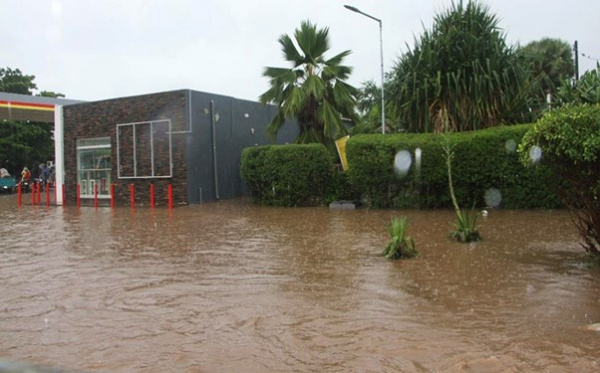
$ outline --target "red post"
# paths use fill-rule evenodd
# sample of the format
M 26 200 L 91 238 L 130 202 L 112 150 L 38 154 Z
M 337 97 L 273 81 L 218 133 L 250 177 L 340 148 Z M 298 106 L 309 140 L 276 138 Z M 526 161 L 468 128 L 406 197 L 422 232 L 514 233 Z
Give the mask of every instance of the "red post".
M 35 205 L 36 203 L 36 183 L 34 183 L 32 182 L 30 186 L 31 190 L 32 201 L 32 205 Z
M 130 188 L 131 202 L 131 208 L 135 208 L 135 186 L 132 182 L 132 184 L 130 184 Z
M 50 205 L 50 191 L 49 184 L 46 184 L 46 206 L 49 207 Z
M 168 205 L 169 209 L 172 209 L 173 207 L 173 200 L 172 185 L 170 182 L 168 185 Z
M 77 192 L 76 190 L 77 197 L 76 195 L 77 201 L 77 207 L 80 207 L 81 205 L 81 199 L 80 195 L 81 193 L 81 189 L 80 184 L 77 184 Z
M 94 204 L 95 208 L 98 208 L 98 186 L 96 183 L 94 186 Z
M 150 185 L 150 207 L 153 208 L 154 208 L 155 202 L 155 192 L 154 185 L 152 182 Z
M 40 204 L 41 204 L 41 183 L 39 182 L 37 182 L 37 203 Z
M 22 186 L 20 182 L 17 187 L 18 201 L 18 206 L 21 206 L 22 204 Z
M 65 207 L 66 203 L 66 193 L 64 184 L 62 184 L 62 206 Z
M 111 208 L 114 208 L 115 206 L 115 188 L 114 184 L 112 184 L 110 185 L 111 201 Z

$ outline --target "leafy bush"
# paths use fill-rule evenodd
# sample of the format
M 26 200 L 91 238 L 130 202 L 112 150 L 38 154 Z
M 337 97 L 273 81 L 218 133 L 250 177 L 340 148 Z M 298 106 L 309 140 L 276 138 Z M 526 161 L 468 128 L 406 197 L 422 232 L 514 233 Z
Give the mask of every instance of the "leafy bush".
M 366 205 L 374 207 L 419 208 L 428 208 L 451 207 L 451 200 L 448 192 L 447 173 L 443 147 L 444 143 L 443 136 L 432 134 L 388 134 L 384 135 L 362 135 L 352 136 L 348 141 L 346 148 L 349 165 L 348 176 L 350 183 Z M 454 187 L 457 199 L 462 204 L 481 206 L 487 205 L 484 197 L 486 192 L 493 188 L 499 190 L 501 197 L 501 206 L 508 208 L 554 208 L 562 206 L 560 201 L 550 189 L 546 180 L 550 172 L 548 167 L 524 168 L 515 149 L 531 125 L 515 125 L 498 127 L 477 131 L 455 133 L 451 135 L 455 157 L 453 165 Z M 402 150 L 408 151 L 412 157 L 412 163 L 407 173 L 399 174 L 394 169 L 394 160 L 397 153 Z M 421 161 L 420 168 L 416 168 L 415 149 L 421 149 Z
M 523 138 L 519 148 L 521 160 L 524 164 L 530 165 L 539 163 L 538 167 L 547 167 L 553 174 L 555 180 L 562 180 L 558 183 L 551 183 L 562 200 L 575 216 L 574 220 L 584 241 L 583 245 L 587 252 L 600 258 L 600 104 L 565 107 L 549 112 L 533 125 Z
M 388 235 L 390 240 L 382 255 L 388 259 L 410 258 L 416 256 L 417 252 L 415 248 L 414 241 L 411 237 L 407 235 L 407 230 L 410 225 L 410 221 L 404 216 L 399 217 L 394 217 L 391 219 L 391 223 L 387 228 Z
M 295 144 L 293 145 L 278 145 L 253 147 L 244 149 L 242 153 L 241 168 L 241 176 L 248 186 L 255 201 L 265 204 L 284 206 L 303 206 L 320 204 L 327 184 L 331 174 L 331 156 L 323 144 L 309 144 L 303 145 Z

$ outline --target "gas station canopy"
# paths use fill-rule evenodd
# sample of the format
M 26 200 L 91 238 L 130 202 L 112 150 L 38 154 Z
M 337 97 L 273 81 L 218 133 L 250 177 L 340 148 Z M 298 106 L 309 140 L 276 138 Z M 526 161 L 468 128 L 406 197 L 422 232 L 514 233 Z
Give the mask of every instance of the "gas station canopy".
M 79 100 L 24 95 L 0 92 L 0 121 L 4 120 L 27 121 L 44 122 L 53 123 L 55 106 L 59 105 L 63 106 L 83 102 Z

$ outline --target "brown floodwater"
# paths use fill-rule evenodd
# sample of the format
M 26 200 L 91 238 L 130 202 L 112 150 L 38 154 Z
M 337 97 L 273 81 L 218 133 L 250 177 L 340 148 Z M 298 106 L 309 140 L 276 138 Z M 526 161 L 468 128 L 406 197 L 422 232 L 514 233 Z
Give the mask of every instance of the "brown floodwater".
M 564 211 L 492 211 L 481 223 L 482 241 L 476 244 L 457 244 L 450 239 L 452 211 L 336 210 L 325 208 L 277 208 L 251 205 L 247 200 L 224 201 L 169 210 L 18 206 L 14 196 L 0 196 L 0 360 L 12 360 L 92 372 L 577 372 L 600 371 L 600 331 L 587 330 L 600 321 L 600 269 L 589 266 L 568 213 Z M 412 260 L 389 261 L 380 256 L 387 239 L 385 225 L 392 216 L 406 214 L 414 222 L 409 230 L 421 255 Z

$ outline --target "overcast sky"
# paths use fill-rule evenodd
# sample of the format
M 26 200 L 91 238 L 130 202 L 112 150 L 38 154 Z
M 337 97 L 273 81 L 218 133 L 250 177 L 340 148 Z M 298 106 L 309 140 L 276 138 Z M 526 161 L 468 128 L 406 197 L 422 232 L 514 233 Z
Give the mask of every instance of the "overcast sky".
M 330 27 L 331 56 L 349 48 L 352 52 L 345 63 L 354 68 L 350 83 L 358 87 L 366 80 L 380 80 L 379 31 L 377 22 L 343 8 L 346 3 L 383 20 L 384 70 L 389 72 L 397 59 L 423 30 L 431 27 L 433 16 L 450 5 L 452 0 L 298 0 L 64 0 L 0 0 L 0 67 L 20 68 L 24 74 L 35 75 L 38 89 L 61 92 L 71 99 L 97 100 L 179 89 L 190 89 L 254 100 L 268 88 L 268 81 L 261 76 L 265 66 L 286 67 L 277 40 L 282 33 L 292 34 L 302 20 L 309 19 L 320 27 Z M 580 73 L 596 67 L 596 61 L 583 56 L 600 59 L 600 0 L 488 0 L 484 1 L 497 16 L 510 44 L 523 44 L 546 37 L 559 38 L 571 44 L 577 39 L 580 53 Z

